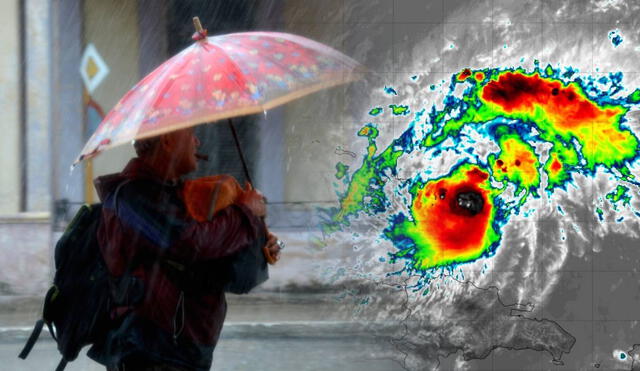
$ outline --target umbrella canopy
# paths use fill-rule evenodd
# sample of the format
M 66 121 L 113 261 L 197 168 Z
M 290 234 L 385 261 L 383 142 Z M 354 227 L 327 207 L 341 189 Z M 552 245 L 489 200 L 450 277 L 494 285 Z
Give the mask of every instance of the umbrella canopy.
M 205 31 L 193 35 L 198 41 L 161 65 L 135 85 L 116 105 L 107 115 L 87 143 L 75 163 L 95 156 L 106 149 L 139 139 L 155 136 L 203 123 L 244 115 L 259 113 L 322 89 L 352 81 L 360 77 L 363 69 L 356 61 L 329 47 L 301 36 L 275 32 L 246 32 L 207 37 Z

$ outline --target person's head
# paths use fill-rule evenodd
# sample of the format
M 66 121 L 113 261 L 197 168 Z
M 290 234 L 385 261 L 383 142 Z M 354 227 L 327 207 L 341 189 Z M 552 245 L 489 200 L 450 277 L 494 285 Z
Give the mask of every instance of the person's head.
M 156 169 L 158 173 L 168 179 L 174 179 L 191 172 L 197 169 L 196 149 L 201 144 L 195 135 L 193 128 L 187 128 L 156 137 L 134 141 L 134 148 L 139 158 L 140 158 Z

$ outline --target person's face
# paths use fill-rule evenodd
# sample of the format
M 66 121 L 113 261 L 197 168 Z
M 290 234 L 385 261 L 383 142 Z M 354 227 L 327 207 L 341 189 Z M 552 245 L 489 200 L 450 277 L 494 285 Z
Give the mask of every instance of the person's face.
M 200 142 L 194 134 L 194 128 L 186 128 L 166 135 L 167 139 L 165 142 L 165 146 L 172 164 L 174 174 L 178 177 L 189 173 L 197 169 L 197 164 L 196 151 L 200 144 Z

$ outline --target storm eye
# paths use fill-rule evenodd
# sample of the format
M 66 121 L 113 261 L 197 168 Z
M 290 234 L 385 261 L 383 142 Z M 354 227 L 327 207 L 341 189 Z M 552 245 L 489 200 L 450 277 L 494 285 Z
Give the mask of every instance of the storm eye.
M 462 192 L 457 195 L 457 202 L 460 207 L 469 211 L 472 216 L 477 214 L 481 212 L 484 205 L 484 201 L 482 197 L 479 193 L 475 192 Z
M 446 195 L 446 189 L 440 189 L 439 192 L 439 198 L 441 199 L 445 199 Z

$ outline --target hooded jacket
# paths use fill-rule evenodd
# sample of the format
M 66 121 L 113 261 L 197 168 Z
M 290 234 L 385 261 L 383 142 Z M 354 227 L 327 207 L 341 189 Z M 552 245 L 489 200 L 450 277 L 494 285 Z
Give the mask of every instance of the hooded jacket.
M 109 272 L 115 278 L 126 276 L 132 278 L 118 282 L 118 295 L 123 295 L 113 309 L 112 315 L 119 324 L 109 335 L 104 344 L 89 355 L 103 364 L 114 365 L 126 357 L 135 357 L 195 370 L 210 370 L 213 354 L 226 314 L 226 302 L 223 288 L 227 258 L 240 250 L 260 241 L 266 230 L 263 221 L 242 205 L 232 205 L 218 212 L 211 221 L 197 222 L 188 215 L 181 195 L 182 182 L 164 182 L 141 159 L 133 158 L 122 172 L 97 178 L 95 184 L 103 204 L 102 219 L 98 231 L 98 242 Z M 179 266 L 189 273 L 198 269 L 197 279 L 176 279 L 185 276 L 175 272 L 172 266 Z M 211 281 L 202 287 L 193 287 L 205 280 Z

